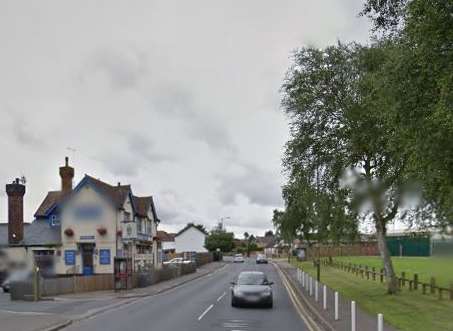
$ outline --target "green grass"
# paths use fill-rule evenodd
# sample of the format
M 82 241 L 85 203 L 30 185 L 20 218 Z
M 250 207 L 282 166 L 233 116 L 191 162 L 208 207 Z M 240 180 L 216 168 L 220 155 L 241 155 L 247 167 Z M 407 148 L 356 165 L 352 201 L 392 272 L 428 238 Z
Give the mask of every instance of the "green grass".
M 399 277 L 401 277 L 401 272 L 406 272 L 406 279 L 413 279 L 413 275 L 417 272 L 420 282 L 430 283 L 430 277 L 435 277 L 436 281 L 436 285 L 447 288 L 449 288 L 451 282 L 453 282 L 453 258 L 419 257 L 392 257 L 395 270 Z M 379 271 L 382 267 L 382 261 L 381 257 L 369 256 L 357 257 L 334 257 L 335 260 L 349 263 L 365 265 L 370 267 L 374 267 Z
M 350 273 L 334 268 L 323 266 L 321 268 L 321 282 L 338 291 L 345 297 L 356 301 L 360 307 L 371 314 L 383 313 L 386 321 L 395 327 L 400 330 L 415 331 L 433 331 L 437 330 L 448 331 L 453 331 L 453 301 L 446 299 L 440 300 L 434 295 L 422 295 L 421 290 L 410 292 L 404 288 L 399 294 L 391 296 L 386 294 L 385 284 L 382 284 L 378 281 L 367 280 Z M 344 257 L 345 260 L 354 263 L 360 263 L 372 266 L 380 267 L 379 261 L 369 257 L 359 258 L 348 258 Z M 292 262 L 304 268 L 303 270 L 315 276 L 316 271 L 311 262 Z M 403 267 L 407 265 L 411 266 L 411 260 L 401 264 Z M 366 262 L 375 262 L 376 265 L 365 263 Z M 429 272 L 428 266 L 423 271 Z M 420 275 L 421 271 L 417 270 Z

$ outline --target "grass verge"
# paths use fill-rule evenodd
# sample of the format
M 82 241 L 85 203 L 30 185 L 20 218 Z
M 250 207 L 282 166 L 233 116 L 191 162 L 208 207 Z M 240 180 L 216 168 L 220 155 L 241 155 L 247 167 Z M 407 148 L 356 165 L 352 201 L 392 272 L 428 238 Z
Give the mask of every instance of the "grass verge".
M 438 330 L 453 331 L 453 302 L 447 299 L 439 300 L 436 296 L 428 295 L 424 295 L 419 291 L 410 292 L 404 288 L 399 294 L 391 296 L 386 294 L 385 284 L 375 281 L 363 279 L 345 271 L 330 267 L 322 266 L 321 271 L 321 282 L 338 291 L 346 298 L 356 301 L 361 308 L 371 314 L 383 313 L 386 321 L 398 329 L 406 331 L 434 331 Z M 316 270 L 311 262 L 299 262 L 293 261 L 292 263 L 300 266 L 305 271 L 315 276 Z
M 431 277 L 435 277 L 437 286 L 439 286 L 448 288 L 453 280 L 453 258 L 421 257 L 392 257 L 393 264 L 396 272 L 401 277 L 401 272 L 405 272 L 408 279 L 413 279 L 413 275 L 417 273 L 421 282 L 429 283 Z M 335 260 L 347 263 L 366 265 L 370 267 L 374 267 L 379 271 L 382 267 L 382 258 L 375 256 L 357 256 L 345 257 L 334 257 Z

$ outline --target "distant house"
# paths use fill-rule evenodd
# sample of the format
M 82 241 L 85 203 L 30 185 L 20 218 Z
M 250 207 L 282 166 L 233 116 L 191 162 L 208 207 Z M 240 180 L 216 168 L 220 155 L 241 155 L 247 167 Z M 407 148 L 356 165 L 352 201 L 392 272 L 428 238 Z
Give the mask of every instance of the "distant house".
M 185 228 L 178 232 L 175 236 L 175 245 L 176 253 L 193 252 L 201 253 L 202 252 L 209 252 L 205 247 L 205 240 L 208 234 L 208 233 L 200 229 L 192 224 L 188 224 Z
M 173 233 L 168 233 L 165 231 L 158 231 L 158 239 L 161 245 L 161 249 L 163 253 L 167 254 L 168 253 L 174 253 L 175 251 L 175 234 Z

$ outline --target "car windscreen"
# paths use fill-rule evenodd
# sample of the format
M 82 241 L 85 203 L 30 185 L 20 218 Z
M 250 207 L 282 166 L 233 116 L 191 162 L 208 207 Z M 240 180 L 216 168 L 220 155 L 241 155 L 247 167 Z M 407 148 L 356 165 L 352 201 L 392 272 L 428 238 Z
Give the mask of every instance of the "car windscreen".
M 238 285 L 264 285 L 268 282 L 264 274 L 258 273 L 243 273 L 239 275 L 238 280 Z

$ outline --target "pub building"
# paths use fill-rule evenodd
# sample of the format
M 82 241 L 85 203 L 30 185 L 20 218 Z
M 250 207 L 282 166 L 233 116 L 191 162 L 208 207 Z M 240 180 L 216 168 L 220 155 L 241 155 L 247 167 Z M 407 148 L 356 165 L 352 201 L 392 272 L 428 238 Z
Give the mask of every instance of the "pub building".
M 23 258 L 41 267 L 42 272 L 59 275 L 76 274 L 90 275 L 113 273 L 113 257 L 130 257 L 135 271 L 160 266 L 157 239 L 157 227 L 159 222 L 152 196 L 140 197 L 133 195 L 130 185 L 112 185 L 87 175 L 73 188 L 74 168 L 69 165 L 69 161 L 66 156 L 64 166 L 60 167 L 61 189 L 57 191 L 49 191 L 35 213 L 33 222 L 29 224 L 23 222 L 23 197 L 25 193 L 25 185 L 18 180 L 6 186 L 8 197 L 8 224 L 0 224 L 0 246 L 12 258 Z

